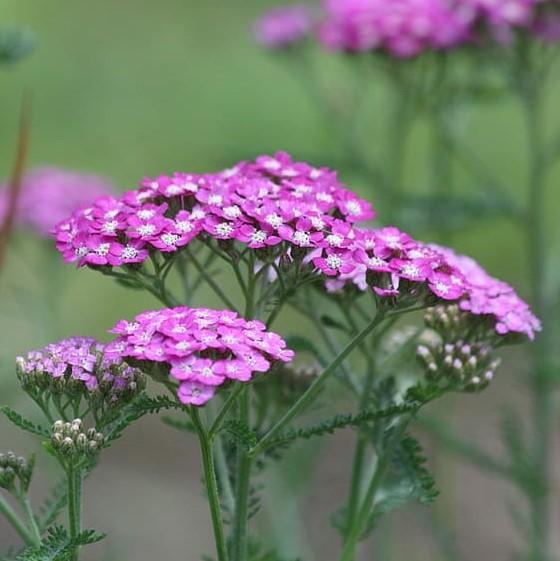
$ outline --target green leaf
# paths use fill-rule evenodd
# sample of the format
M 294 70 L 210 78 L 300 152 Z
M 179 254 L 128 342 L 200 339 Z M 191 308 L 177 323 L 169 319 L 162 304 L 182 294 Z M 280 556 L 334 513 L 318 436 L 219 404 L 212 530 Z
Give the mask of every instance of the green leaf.
M 4 405 L 0 410 L 6 417 L 10 421 L 16 426 L 29 433 L 43 437 L 50 438 L 51 435 L 49 430 L 41 425 L 33 423 L 14 410 Z
M 91 529 L 82 531 L 75 539 L 70 541 L 70 546 L 81 546 L 90 545 L 98 542 L 105 539 L 106 535 Z
M 369 409 L 357 414 L 340 414 L 319 424 L 286 432 L 270 443 L 270 447 L 284 445 L 298 439 L 307 439 L 334 433 L 335 431 L 351 427 L 360 427 L 369 424 L 370 422 L 382 419 L 388 419 L 399 416 L 403 414 L 415 412 L 418 408 L 418 403 L 404 403 L 400 405 L 396 405 L 382 409 Z
M 227 432 L 236 440 L 244 445 L 248 450 L 254 447 L 258 441 L 258 434 L 250 427 L 246 424 L 238 420 L 232 420 L 225 423 L 223 430 Z
M 412 502 L 418 502 L 423 505 L 430 505 L 439 495 L 434 478 L 425 466 L 426 459 L 422 454 L 422 447 L 416 439 L 409 435 L 405 435 L 395 450 L 391 465 L 391 471 L 386 483 L 382 486 L 377 495 L 374 507 L 367 526 L 361 538 L 365 539 L 374 528 L 381 517 L 389 512 L 407 505 Z

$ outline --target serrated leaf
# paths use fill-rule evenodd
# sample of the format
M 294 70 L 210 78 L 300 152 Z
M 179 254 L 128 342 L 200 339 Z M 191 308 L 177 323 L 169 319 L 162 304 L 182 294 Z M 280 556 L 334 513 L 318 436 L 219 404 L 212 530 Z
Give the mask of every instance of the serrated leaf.
M 47 438 L 50 438 L 50 432 L 47 428 L 33 422 L 25 418 L 20 414 L 14 410 L 6 406 L 2 406 L 0 410 L 9 421 L 19 428 L 32 434 Z
M 106 535 L 91 529 L 82 531 L 75 539 L 70 541 L 70 546 L 81 546 L 90 545 L 98 542 L 105 539 Z
M 238 420 L 231 420 L 224 424 L 224 430 L 230 434 L 236 440 L 245 446 L 248 451 L 258 443 L 258 434 L 250 427 L 246 424 Z

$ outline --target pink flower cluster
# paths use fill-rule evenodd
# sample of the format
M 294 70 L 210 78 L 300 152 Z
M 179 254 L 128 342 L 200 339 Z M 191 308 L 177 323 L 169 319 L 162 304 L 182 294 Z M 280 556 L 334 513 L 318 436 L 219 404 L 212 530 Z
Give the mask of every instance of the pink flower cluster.
M 329 230 L 373 218 L 374 214 L 370 204 L 345 188 L 337 179 L 336 173 L 326 168 L 316 168 L 302 162 L 294 162 L 288 154 L 280 152 L 273 156 L 261 156 L 254 162 L 242 162 L 230 169 L 214 174 L 198 175 L 181 173 L 144 180 L 139 189 L 128 192 L 118 198 L 108 196 L 97 199 L 91 207 L 79 211 L 55 227 L 57 246 L 67 262 L 77 262 L 79 266 L 115 266 L 146 261 L 149 250 L 170 253 L 177 251 L 199 235 L 209 236 L 217 240 L 238 241 L 254 249 L 278 247 L 278 252 L 284 254 L 291 248 L 313 248 L 325 243 Z
M 90 204 L 95 198 L 113 191 L 113 187 L 105 179 L 95 176 L 56 168 L 46 167 L 39 168 L 25 176 L 17 206 L 15 220 L 16 226 L 30 228 L 41 236 L 48 236 L 55 225 L 73 212 Z M 8 203 L 7 186 L 0 188 L 0 224 L 4 218 Z
M 306 7 L 302 5 L 294 5 L 296 6 L 283 7 L 274 9 L 267 12 L 256 22 L 254 30 L 255 36 L 258 42 L 263 45 L 270 48 L 276 49 L 288 47 L 303 40 L 311 31 L 313 24 L 311 15 Z
M 269 371 L 275 361 L 288 362 L 292 360 L 294 353 L 286 347 L 285 341 L 275 333 L 266 331 L 264 323 L 255 320 L 247 321 L 231 311 L 180 307 L 176 308 L 142 312 L 132 323 L 121 319 L 110 332 L 120 335 L 106 347 L 109 354 L 116 357 L 127 357 L 140 361 L 168 364 L 170 376 L 179 382 L 178 397 L 183 404 L 203 405 L 213 396 L 216 388 L 230 380 L 249 382 L 255 374 Z
M 378 229 L 367 229 L 353 228 L 337 248 L 327 247 L 314 250 L 310 255 L 316 267 L 330 278 L 327 282 L 327 290 L 335 292 L 352 283 L 361 291 L 371 289 L 381 298 L 394 298 L 414 296 L 421 300 L 423 287 L 440 300 L 458 301 L 461 309 L 475 315 L 488 315 L 494 318 L 496 331 L 500 334 L 523 333 L 533 340 L 536 331 L 540 331 L 540 324 L 526 303 L 520 299 L 510 286 L 489 276 L 474 260 L 464 256 L 458 256 L 450 249 L 417 241 L 395 227 L 387 227 Z
M 316 27 L 306 11 L 296 7 L 280 8 L 266 14 L 257 24 L 257 37 L 260 42 L 271 47 L 282 47 L 297 41 L 314 27 L 321 43 L 331 49 L 355 52 L 380 50 L 401 58 L 413 57 L 427 50 L 444 50 L 468 43 L 481 41 L 486 34 L 501 42 L 508 42 L 514 29 L 528 30 L 548 41 L 556 41 L 560 36 L 558 29 L 559 3 L 555 0 L 322 0 L 322 21 Z
M 330 248 L 324 249 L 322 255 L 314 257 L 314 264 L 327 276 L 338 276 L 327 284 L 330 291 L 335 290 L 350 282 L 363 291 L 370 288 L 380 297 L 396 297 L 413 293 L 422 285 L 426 286 L 432 294 L 444 300 L 456 300 L 465 293 L 465 284 L 463 276 L 458 269 L 450 264 L 441 253 L 413 239 L 407 234 L 394 227 L 387 227 L 378 229 L 353 229 L 353 239 L 347 239 L 341 248 L 334 249 Z
M 363 51 L 382 49 L 397 57 L 412 57 L 427 49 L 446 49 L 463 42 L 469 38 L 470 23 L 459 10 L 454 10 L 448 0 L 377 0 L 325 0 L 324 5 L 326 16 L 319 30 L 319 39 L 327 47 L 338 50 Z
M 513 332 L 526 334 L 532 340 L 536 333 L 541 330 L 541 324 L 531 311 L 527 303 L 520 298 L 511 286 L 504 282 L 492 277 L 474 260 L 467 256 L 459 255 L 448 248 L 437 246 L 431 246 L 444 256 L 448 263 L 461 272 L 465 280 L 466 292 L 465 296 L 459 303 L 460 309 L 476 315 L 492 315 L 496 320 L 496 331 L 503 335 Z
M 135 369 L 130 367 L 117 357 L 109 357 L 105 352 L 105 345 L 98 343 L 95 339 L 86 337 L 73 337 L 48 345 L 42 349 L 29 352 L 26 357 L 17 357 L 18 373 L 23 384 L 32 386 L 36 384 L 43 388 L 50 386 L 50 382 L 75 382 L 86 392 L 90 393 L 102 387 L 104 393 L 109 393 L 115 398 L 121 393 L 127 390 L 135 391 L 138 386 L 139 372 Z M 48 384 L 36 379 L 46 375 Z

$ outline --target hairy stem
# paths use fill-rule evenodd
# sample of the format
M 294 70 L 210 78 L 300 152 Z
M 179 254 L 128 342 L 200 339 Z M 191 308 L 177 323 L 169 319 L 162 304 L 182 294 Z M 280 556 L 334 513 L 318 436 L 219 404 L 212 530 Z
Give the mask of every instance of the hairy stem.
M 192 407 L 191 413 L 191 417 L 197 431 L 201 450 L 203 469 L 214 533 L 217 557 L 217 561 L 227 561 L 228 557 L 222 518 L 219 494 L 212 449 L 212 445 L 207 432 L 203 425 L 197 407 Z
M 34 534 L 27 527 L 20 517 L 7 501 L 4 496 L 0 495 L 0 512 L 21 538 L 27 546 L 33 546 L 40 545 L 40 538 L 38 541 Z
M 82 487 L 82 475 L 80 470 L 74 466 L 69 466 L 67 470 L 68 492 L 68 509 L 69 531 L 70 539 L 75 540 L 81 532 L 81 513 L 82 507 L 81 503 Z M 75 546 L 73 550 L 70 559 L 72 561 L 79 561 L 79 546 Z

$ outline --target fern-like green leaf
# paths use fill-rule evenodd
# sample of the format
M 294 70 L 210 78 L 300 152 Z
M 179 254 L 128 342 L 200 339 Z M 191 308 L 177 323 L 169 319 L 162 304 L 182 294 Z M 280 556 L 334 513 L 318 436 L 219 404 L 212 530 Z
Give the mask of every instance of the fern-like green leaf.
M 62 479 L 55 485 L 39 509 L 39 513 L 38 524 L 40 529 L 44 530 L 53 524 L 56 520 L 61 512 L 67 504 L 67 483 L 65 479 Z
M 9 421 L 26 432 L 46 438 L 50 438 L 50 432 L 47 428 L 33 422 L 25 418 L 19 413 L 7 406 L 2 406 L 0 410 Z

